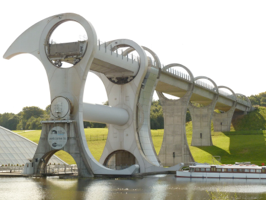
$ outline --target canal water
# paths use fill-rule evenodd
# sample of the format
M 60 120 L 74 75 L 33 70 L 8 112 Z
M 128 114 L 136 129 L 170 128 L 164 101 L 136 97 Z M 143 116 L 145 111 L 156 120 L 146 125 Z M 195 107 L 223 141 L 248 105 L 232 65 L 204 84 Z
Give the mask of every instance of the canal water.
M 0 178 L 0 199 L 8 200 L 11 199 L 27 200 L 31 199 L 35 200 L 44 199 L 66 200 L 70 199 L 72 200 L 76 199 L 80 200 L 91 199 L 110 200 L 108 199 L 123 200 L 139 199 L 138 200 L 156 199 L 154 200 L 173 199 L 187 200 L 216 199 L 266 199 L 266 181 L 254 180 L 222 180 L 200 179 L 185 179 L 175 178 L 174 175 L 157 175 L 155 176 L 148 176 L 142 179 L 95 179 L 59 179 L 58 177 L 38 178 Z

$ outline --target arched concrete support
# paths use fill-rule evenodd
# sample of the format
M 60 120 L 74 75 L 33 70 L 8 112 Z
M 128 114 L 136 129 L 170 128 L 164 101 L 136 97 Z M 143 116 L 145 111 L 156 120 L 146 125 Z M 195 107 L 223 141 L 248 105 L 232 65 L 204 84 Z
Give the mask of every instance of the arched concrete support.
M 163 70 L 173 67 L 181 67 L 187 71 L 191 79 L 191 83 L 187 92 L 184 96 L 177 100 L 171 100 L 166 98 L 161 92 L 156 92 L 159 98 L 162 106 L 164 119 L 164 133 L 162 145 L 159 154 L 159 158 L 161 163 L 165 166 L 172 166 L 178 163 L 183 163 L 194 162 L 193 157 L 189 149 L 187 141 L 185 125 L 186 125 L 186 115 L 189 101 L 193 91 L 194 87 L 194 79 L 193 75 L 189 69 L 182 65 L 174 63 L 166 66 Z
M 131 49 L 126 51 L 126 53 L 136 50 L 140 57 L 140 67 L 138 73 L 133 80 L 124 84 L 116 84 L 112 82 L 102 74 L 96 73 L 102 80 L 106 89 L 109 105 L 113 107 L 120 107 L 126 109 L 130 116 L 129 121 L 124 126 L 109 125 L 108 135 L 106 143 L 100 162 L 104 163 L 108 156 L 119 150 L 124 150 L 129 152 L 134 155 L 140 167 L 140 173 L 159 172 L 174 170 L 179 169 L 182 165 L 177 165 L 170 168 L 161 168 L 153 146 L 150 131 L 150 103 L 152 99 L 152 95 L 155 88 L 159 73 L 160 67 L 149 66 L 147 57 L 145 51 L 146 47 L 142 47 L 130 40 L 123 39 L 121 40 L 116 40 L 108 43 L 114 49 L 121 47 L 128 47 Z M 161 62 L 156 61 L 157 65 Z
M 53 16 L 45 19 L 35 24 L 18 37 L 5 53 L 4 58 L 9 59 L 21 53 L 29 53 L 37 57 L 42 63 L 45 68 L 47 74 L 50 90 L 51 103 L 56 98 L 63 99 L 70 104 L 71 109 L 68 108 L 68 112 L 66 116 L 58 119 L 54 116 L 50 114 L 51 121 L 47 121 L 47 123 L 55 123 L 64 130 L 65 133 L 70 130 L 69 134 L 75 136 L 76 143 L 78 148 L 75 148 L 75 152 L 79 154 L 79 156 L 75 156 L 78 162 L 83 163 L 80 167 L 83 172 L 80 173 L 81 176 L 88 177 L 94 176 L 94 174 L 130 175 L 138 170 L 138 166 L 133 166 L 124 170 L 112 170 L 103 166 L 95 160 L 88 148 L 84 132 L 83 119 L 83 95 L 85 82 L 97 48 L 97 38 L 96 33 L 92 25 L 87 20 L 80 16 L 72 13 L 66 13 Z M 55 28 L 66 21 L 75 21 L 81 24 L 84 28 L 88 36 L 86 50 L 81 60 L 77 64 L 70 68 L 63 69 L 55 66 L 48 58 L 46 51 L 49 46 L 48 42 L 50 35 Z M 48 144 L 46 135 L 52 131 L 50 126 L 48 131 L 46 126 L 42 131 L 43 136 L 38 145 L 38 150 L 33 158 L 38 160 L 37 165 L 43 155 L 49 154 L 51 146 Z M 75 126 L 69 129 L 64 124 L 69 120 L 75 122 Z M 71 137 L 67 137 L 67 141 L 69 142 L 73 141 Z M 66 151 L 68 152 L 69 148 L 66 146 Z M 38 173 L 35 170 L 33 174 Z
M 212 101 L 209 105 L 202 107 L 196 107 L 191 104 L 191 101 L 189 104 L 189 110 L 192 118 L 193 132 L 191 146 L 211 146 L 213 145 L 211 135 L 211 121 L 213 113 L 219 94 L 218 88 L 215 82 L 211 79 L 207 77 L 201 76 L 195 78 L 195 81 L 199 79 L 206 79 L 212 82 L 215 88 L 216 95 L 214 97 Z
M 218 86 L 218 90 L 220 88 L 225 88 L 231 91 L 235 98 L 235 102 L 234 102 L 232 107 L 227 111 L 223 113 L 218 113 L 214 112 L 213 117 L 213 127 L 215 132 L 226 132 L 230 131 L 231 122 L 234 114 L 235 109 L 237 104 L 236 95 L 233 90 L 225 86 Z
M 41 144 L 42 145 L 38 145 L 35 153 L 33 159 L 33 163 L 35 170 L 36 174 L 40 174 L 44 173 L 43 169 L 44 170 L 51 156 L 58 151 L 51 147 L 48 143 L 48 136 L 50 131 L 53 127 L 58 126 L 62 127 L 67 133 L 67 141 L 66 145 L 62 148 L 59 150 L 63 150 L 69 153 L 73 158 L 76 162 L 78 168 L 78 172 L 80 177 L 89 177 L 94 173 L 91 171 L 86 170 L 89 168 L 88 163 L 84 162 L 84 160 L 81 154 L 82 150 L 80 149 L 80 145 L 78 140 L 78 136 L 76 131 L 75 130 L 75 123 L 72 121 L 68 123 L 64 123 L 56 124 L 52 122 L 43 124 L 39 144 Z
M 144 46 L 141 47 L 146 51 L 150 53 L 155 61 L 156 66 L 152 67 L 150 65 L 154 64 L 152 63 L 148 63 L 149 67 L 141 88 L 137 106 L 137 116 L 138 120 L 136 121 L 137 123 L 138 142 L 141 148 L 143 153 L 149 161 L 150 161 L 157 166 L 159 166 L 159 160 L 155 150 L 154 147 L 151 135 L 150 124 L 150 108 L 153 96 L 154 91 L 158 82 L 161 68 L 161 64 L 159 59 L 157 55 L 150 49 Z M 132 48 L 128 48 L 123 52 L 124 56 L 128 55 L 130 53 L 135 50 Z

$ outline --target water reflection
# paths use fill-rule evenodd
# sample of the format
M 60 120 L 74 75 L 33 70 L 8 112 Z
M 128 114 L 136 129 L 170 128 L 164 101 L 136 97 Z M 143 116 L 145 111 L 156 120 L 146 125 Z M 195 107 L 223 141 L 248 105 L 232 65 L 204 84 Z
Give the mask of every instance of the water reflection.
M 22 199 L 20 200 L 29 199 L 35 199 L 37 200 L 42 199 L 45 195 L 45 191 L 41 188 L 39 186 L 36 182 L 31 179 L 23 178 L 0 178 L 0 193 L 1 199 Z
M 0 191 L 1 199 L 78 199 L 82 200 L 89 199 L 127 199 L 125 200 L 134 199 L 156 199 L 184 199 L 189 200 L 206 199 L 210 199 L 210 194 L 215 195 L 225 194 L 230 197 L 234 197 L 236 194 L 238 199 L 266 199 L 266 181 L 256 180 L 233 180 L 197 179 L 189 179 L 175 178 L 174 175 L 158 175 L 156 176 L 149 176 L 142 179 L 67 179 L 69 180 L 54 178 L 0 178 Z
M 112 184 L 110 182 L 102 181 L 93 181 L 86 190 L 86 199 L 108 199 L 112 190 Z

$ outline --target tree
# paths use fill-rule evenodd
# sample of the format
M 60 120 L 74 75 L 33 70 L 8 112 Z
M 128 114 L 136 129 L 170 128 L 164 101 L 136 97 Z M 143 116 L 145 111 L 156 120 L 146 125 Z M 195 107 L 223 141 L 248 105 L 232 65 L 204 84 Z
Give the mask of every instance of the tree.
M 251 95 L 249 98 L 251 102 L 252 105 L 260 105 L 260 100 L 259 96 L 255 95 Z
M 0 117 L 0 125 L 8 129 L 15 130 L 16 130 L 16 127 L 19 122 L 19 117 L 16 115 L 12 113 L 3 113 L 5 114 L 1 114 Z
M 163 112 L 162 107 L 159 100 L 157 101 L 152 101 L 151 105 L 150 114 L 150 123 L 151 129 L 163 129 L 164 127 L 164 123 Z
M 266 97 L 262 97 L 260 101 L 260 105 L 262 106 L 266 106 Z
M 44 113 L 44 110 L 43 110 L 38 107 L 33 106 L 31 107 L 24 107 L 22 113 L 22 118 L 26 120 L 30 119 L 31 117 L 40 118 L 38 117 L 43 117 Z
M 51 105 L 48 105 L 45 109 L 47 115 L 50 115 L 50 111 Z
M 266 92 L 261 92 L 263 93 L 260 93 L 256 95 L 252 95 L 249 97 L 248 97 L 250 100 L 252 105 L 257 105 L 266 106 L 265 101 L 266 96 Z
M 19 123 L 20 119 L 17 115 L 14 115 L 10 117 L 7 122 L 5 126 L 9 129 L 12 130 L 16 130 L 17 124 Z
M 25 129 L 28 130 L 37 130 L 42 129 L 42 126 L 40 122 L 43 120 L 40 118 L 36 118 L 32 116 L 27 122 L 25 126 Z

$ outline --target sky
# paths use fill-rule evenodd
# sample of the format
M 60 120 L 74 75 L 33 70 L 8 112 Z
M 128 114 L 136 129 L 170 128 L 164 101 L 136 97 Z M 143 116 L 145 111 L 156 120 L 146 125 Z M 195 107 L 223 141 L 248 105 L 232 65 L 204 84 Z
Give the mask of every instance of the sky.
M 172 1 L 141 0 L 127 1 L 107 0 L 67 1 L 32 1 L 28 0 L 22 1 L 16 1 L 4 1 L 1 5 L 1 38 L 0 53 L 3 57 L 5 52 L 18 36 L 34 24 L 50 16 L 68 12 L 79 14 L 89 21 L 94 27 L 98 38 L 102 41 L 124 38 L 130 39 L 153 50 L 158 56 L 162 64 L 180 63 L 189 68 L 195 77 L 200 76 L 206 76 L 214 80 L 216 84 L 229 87 L 235 92 L 249 96 L 266 91 L 265 87 L 266 63 L 265 57 L 266 53 L 266 1 L 229 0 L 219 1 L 214 0 Z M 37 106 L 43 109 L 50 104 L 50 97 L 47 78 L 44 68 L 38 59 L 29 54 L 22 54 L 9 60 L 0 57 L 0 113 L 10 112 L 18 113 L 26 106 Z M 84 102 L 101 104 L 107 100 L 106 92 L 100 80 L 90 72 L 87 80 L 84 95 Z M 69 33 L 74 31 L 70 28 Z

